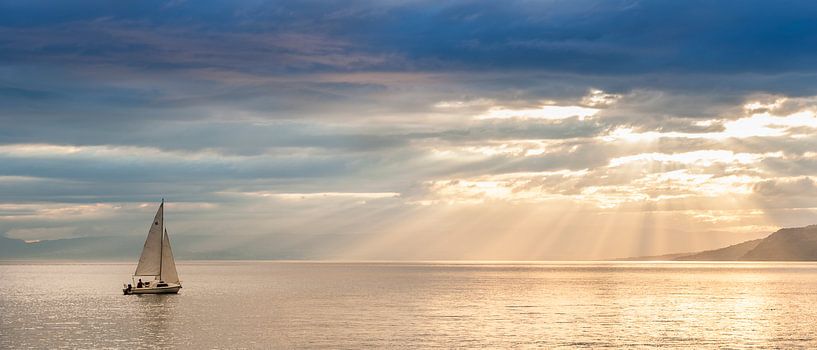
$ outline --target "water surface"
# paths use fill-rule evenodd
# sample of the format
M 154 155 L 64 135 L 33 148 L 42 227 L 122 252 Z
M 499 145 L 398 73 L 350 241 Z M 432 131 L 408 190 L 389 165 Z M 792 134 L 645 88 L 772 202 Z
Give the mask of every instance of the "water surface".
M 509 263 L 497 264 L 463 263 L 200 262 L 180 262 L 178 267 L 184 286 L 179 295 L 122 295 L 120 288 L 136 267 L 129 263 L 86 263 L 0 262 L 0 349 L 48 348 L 414 348 L 503 348 L 736 347 L 817 348 L 817 263 Z

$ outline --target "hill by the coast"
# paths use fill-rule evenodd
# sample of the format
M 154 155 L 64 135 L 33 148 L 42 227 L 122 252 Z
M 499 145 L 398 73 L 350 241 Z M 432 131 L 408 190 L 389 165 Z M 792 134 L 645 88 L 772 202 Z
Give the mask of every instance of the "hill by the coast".
M 812 225 L 807 227 L 782 229 L 776 232 L 764 239 L 753 249 L 747 252 L 740 260 L 763 261 L 817 261 L 817 225 Z
M 629 258 L 620 260 L 634 260 L 645 261 L 649 260 L 690 261 L 817 261 L 817 224 L 804 227 L 781 229 L 762 239 L 756 239 L 733 245 L 724 248 L 693 253 L 673 254 L 660 256 Z
M 672 259 L 672 260 L 685 261 L 736 261 L 740 260 L 749 252 L 756 248 L 764 239 L 755 239 L 726 247 L 720 249 L 710 250 L 692 254 L 689 253 L 683 254 Z

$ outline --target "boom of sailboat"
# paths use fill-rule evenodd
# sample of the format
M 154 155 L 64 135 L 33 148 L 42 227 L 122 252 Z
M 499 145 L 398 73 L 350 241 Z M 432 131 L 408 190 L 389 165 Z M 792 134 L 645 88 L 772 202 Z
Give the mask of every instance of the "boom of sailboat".
M 151 225 L 136 269 L 132 277 L 132 283 L 124 285 L 123 290 L 124 295 L 137 294 L 156 294 L 177 293 L 182 288 L 176 268 L 167 230 L 164 224 L 164 198 L 162 201 Z M 147 280 L 150 276 L 153 280 Z M 143 277 L 147 281 L 142 281 Z

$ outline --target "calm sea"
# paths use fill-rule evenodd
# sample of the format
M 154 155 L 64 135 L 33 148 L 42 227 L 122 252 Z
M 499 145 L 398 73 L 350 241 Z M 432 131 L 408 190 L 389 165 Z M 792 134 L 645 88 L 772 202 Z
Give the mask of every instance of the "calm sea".
M 817 264 L 793 263 L 537 263 L 533 264 L 250 262 L 180 262 L 178 267 L 184 286 L 179 295 L 123 296 L 120 289 L 134 268 L 134 264 L 106 263 L 0 263 L 0 349 L 109 348 L 328 348 L 332 349 L 389 348 L 618 348 L 622 347 L 763 348 L 817 348 Z

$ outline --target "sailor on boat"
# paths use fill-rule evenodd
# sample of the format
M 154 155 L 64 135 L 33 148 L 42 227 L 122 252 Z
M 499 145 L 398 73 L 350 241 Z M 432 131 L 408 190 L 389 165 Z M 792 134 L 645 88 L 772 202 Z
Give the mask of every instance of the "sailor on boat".
M 167 230 L 164 226 L 163 216 L 164 212 L 164 199 L 162 201 L 149 230 L 133 279 L 140 277 L 134 289 L 130 283 L 123 288 L 123 294 L 154 294 L 177 293 L 182 287 L 179 279 L 174 260 Z M 154 276 L 154 281 L 142 281 L 141 277 Z

